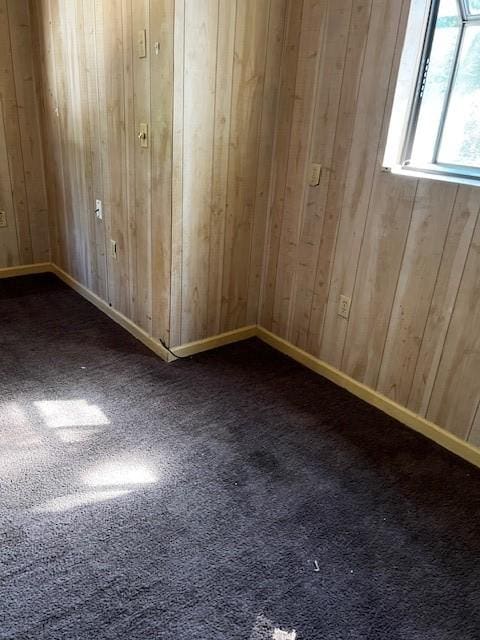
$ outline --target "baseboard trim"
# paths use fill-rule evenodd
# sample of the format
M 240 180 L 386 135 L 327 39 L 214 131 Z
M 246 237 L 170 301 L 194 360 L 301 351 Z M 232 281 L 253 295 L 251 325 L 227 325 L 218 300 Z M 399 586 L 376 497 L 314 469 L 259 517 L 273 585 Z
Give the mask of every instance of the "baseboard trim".
M 102 299 L 55 264 L 50 264 L 50 270 L 66 284 L 95 306 L 146 346 L 162 359 L 168 362 L 174 359 L 166 348 L 160 342 L 156 340 L 140 327 L 120 312 L 112 308 Z
M 480 449 L 464 441 L 421 416 L 415 413 L 369 387 L 355 380 L 346 374 L 261 327 L 257 327 L 257 336 L 272 347 L 333 382 L 343 388 L 407 426 L 420 433 L 441 446 L 474 465 L 480 468 Z
M 236 342 L 248 339 L 257 335 L 257 325 L 251 325 L 220 334 L 201 340 L 188 343 L 172 348 L 172 353 L 179 357 L 184 357 L 196 354 L 205 351 Z
M 113 320 L 166 362 L 173 362 L 177 357 L 185 357 L 256 336 L 267 344 L 358 397 L 472 464 L 480 468 L 480 449 L 464 441 L 421 416 L 404 407 L 325 362 L 308 353 L 260 326 L 252 325 L 175 347 L 171 352 L 136 324 L 121 313 L 111 307 L 102 299 L 53 263 L 41 263 L 0 269 L 0 279 L 30 274 L 53 273 L 74 290 Z
M 10 267 L 0 268 L 0 279 L 9 278 L 18 276 L 34 274 L 47 273 L 52 271 L 52 267 L 51 263 L 48 262 L 44 263 L 32 264 L 26 265 L 22 265 Z

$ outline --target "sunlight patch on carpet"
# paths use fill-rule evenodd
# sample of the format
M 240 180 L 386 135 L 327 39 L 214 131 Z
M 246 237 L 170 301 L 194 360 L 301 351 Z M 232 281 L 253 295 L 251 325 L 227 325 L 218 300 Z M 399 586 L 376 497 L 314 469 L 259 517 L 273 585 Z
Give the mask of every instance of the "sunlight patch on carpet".
M 117 461 L 111 461 L 99 465 L 85 475 L 84 479 L 84 483 L 89 486 L 111 486 L 134 485 L 142 485 L 155 483 L 157 480 L 157 475 L 146 464 L 133 460 L 129 461 L 124 459 Z
M 131 493 L 131 490 L 125 489 L 119 489 L 117 490 L 99 491 L 86 493 L 72 494 L 55 498 L 43 504 L 33 508 L 31 512 L 38 513 L 57 513 L 69 511 L 76 508 L 95 504 L 114 499 Z
M 97 405 L 90 404 L 84 399 L 78 400 L 44 401 L 37 401 L 33 403 L 39 411 L 48 427 L 53 429 L 71 427 L 108 425 L 110 422 L 101 409 Z

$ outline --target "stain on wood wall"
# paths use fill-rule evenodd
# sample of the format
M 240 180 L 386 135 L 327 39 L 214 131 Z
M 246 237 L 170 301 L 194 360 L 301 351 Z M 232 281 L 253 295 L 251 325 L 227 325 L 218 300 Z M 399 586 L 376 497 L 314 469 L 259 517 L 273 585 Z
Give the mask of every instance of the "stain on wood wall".
M 308 0 L 290 4 L 289 46 L 283 64 L 273 172 L 260 317 L 262 326 L 473 444 L 480 445 L 480 341 L 478 329 L 480 318 L 480 232 L 479 225 L 480 189 L 463 185 L 404 177 L 382 172 L 382 162 L 409 4 L 408 0 Z M 319 187 L 307 186 L 310 162 L 322 163 L 323 169 Z M 337 314 L 340 294 L 353 300 L 348 321 Z
M 0 0 L 0 210 L 5 212 L 7 225 L 0 227 L 0 268 L 28 264 L 48 262 L 50 258 L 46 199 L 37 90 L 33 66 L 35 44 L 31 26 L 28 0 Z

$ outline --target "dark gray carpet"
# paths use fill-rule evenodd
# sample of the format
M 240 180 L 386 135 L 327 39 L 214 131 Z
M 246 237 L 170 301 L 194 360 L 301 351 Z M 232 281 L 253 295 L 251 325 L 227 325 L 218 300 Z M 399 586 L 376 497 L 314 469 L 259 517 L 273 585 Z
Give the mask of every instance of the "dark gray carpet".
M 0 480 L 0 639 L 74 639 L 257 640 L 295 629 L 299 640 L 472 640 L 480 638 L 480 472 L 353 397 L 254 340 L 167 365 L 51 275 L 0 281 Z

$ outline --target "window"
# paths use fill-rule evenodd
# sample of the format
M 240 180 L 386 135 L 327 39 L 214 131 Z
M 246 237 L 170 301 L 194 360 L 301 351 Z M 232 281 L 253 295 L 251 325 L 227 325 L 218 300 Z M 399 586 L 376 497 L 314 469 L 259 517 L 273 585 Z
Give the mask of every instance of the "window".
M 480 180 L 480 0 L 414 0 L 405 45 L 399 77 L 399 84 L 410 81 L 410 97 L 406 99 L 406 89 L 398 86 L 393 109 L 403 109 L 407 116 L 398 145 L 397 164 L 399 169 L 449 176 L 454 179 Z M 412 54 L 412 38 L 421 36 L 418 55 Z M 398 114 L 393 113 L 390 131 L 399 125 Z M 419 8 L 424 11 L 423 29 L 418 28 Z M 411 77 L 414 62 L 415 76 Z M 408 76 L 408 65 L 410 65 L 410 80 Z M 398 136 L 398 131 L 391 134 Z

